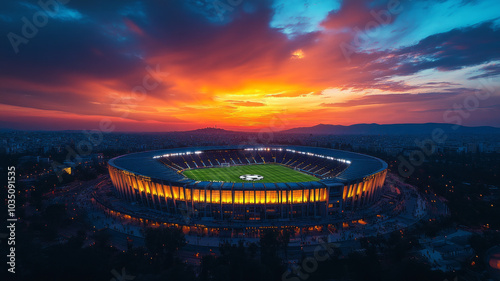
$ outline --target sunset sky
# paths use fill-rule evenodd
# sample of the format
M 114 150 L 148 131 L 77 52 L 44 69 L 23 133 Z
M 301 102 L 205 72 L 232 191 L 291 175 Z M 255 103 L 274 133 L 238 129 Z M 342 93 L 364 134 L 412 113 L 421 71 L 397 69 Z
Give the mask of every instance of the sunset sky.
M 259 1 L 246 0 L 118 1 L 72 0 L 42 8 L 37 1 L 9 1 L 0 2 L 0 121 L 0 128 L 39 130 L 98 129 L 101 122 L 112 122 L 118 131 L 164 131 L 187 130 L 211 126 L 234 130 L 283 129 L 320 124 L 395 123 L 452 123 L 460 113 L 463 125 L 475 126 L 484 125 L 500 127 L 500 1 L 444 1 L 360 1 L 293 1 L 289 0 Z M 40 0 L 41 4 L 57 1 Z

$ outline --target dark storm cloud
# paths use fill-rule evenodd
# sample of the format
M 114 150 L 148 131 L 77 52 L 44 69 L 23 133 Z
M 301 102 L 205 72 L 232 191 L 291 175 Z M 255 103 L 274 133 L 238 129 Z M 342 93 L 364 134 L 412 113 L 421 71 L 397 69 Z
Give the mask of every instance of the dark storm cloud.
M 4 65 L 0 70 L 0 75 L 4 77 L 14 77 L 18 79 L 25 79 L 40 83 L 64 84 L 74 82 L 69 78 L 73 75 L 92 77 L 103 79 L 128 75 L 144 63 L 137 56 L 132 43 L 127 34 L 123 34 L 122 41 L 117 38 L 118 34 L 111 34 L 113 25 L 101 22 L 82 13 L 82 19 L 62 19 L 49 17 L 46 25 L 39 27 L 33 38 L 24 37 L 22 29 L 26 24 L 20 19 L 24 17 L 33 23 L 33 16 L 37 10 L 27 7 L 21 12 L 15 12 L 14 20 L 0 26 L 0 34 L 14 33 L 27 39 L 27 43 L 18 45 L 19 51 L 16 55 L 8 37 L 0 42 L 0 57 Z M 72 9 L 70 1 L 67 8 Z
M 382 57 L 393 56 L 379 63 L 375 63 L 367 68 L 372 71 L 386 69 L 386 71 L 382 71 L 380 75 L 410 75 L 426 69 L 436 69 L 442 71 L 447 71 L 460 69 L 466 67 L 478 65 L 500 59 L 500 29 L 496 28 L 493 22 L 492 21 L 461 29 L 454 29 L 448 32 L 433 35 L 421 40 L 418 44 L 400 49 L 400 50 L 381 53 L 366 54 L 373 58 L 377 55 Z
M 493 64 L 491 65 L 485 66 L 480 69 L 483 73 L 481 74 L 470 77 L 469 79 L 473 79 L 486 78 L 500 75 L 500 64 Z
M 103 79 L 132 76 L 146 66 L 145 58 L 165 55 L 169 52 L 184 52 L 186 56 L 179 56 L 179 63 L 197 64 L 195 71 L 205 71 L 209 69 L 235 66 L 244 64 L 259 54 L 259 50 L 248 46 L 246 50 L 240 50 L 231 57 L 227 54 L 236 45 L 249 45 L 242 41 L 248 39 L 274 42 L 270 39 L 276 36 L 284 36 L 277 32 L 271 32 L 264 36 L 256 31 L 267 29 L 272 12 L 267 6 L 269 1 L 256 1 L 251 4 L 259 7 L 259 12 L 248 16 L 240 10 L 233 11 L 241 15 L 231 29 L 225 32 L 224 24 L 212 21 L 200 15 L 200 11 L 182 1 L 71 1 L 63 7 L 81 15 L 80 19 L 50 17 L 46 25 L 39 28 L 35 36 L 29 39 L 27 44 L 21 43 L 17 47 L 20 51 L 17 55 L 7 35 L 0 43 L 0 56 L 3 66 L 0 70 L 0 76 L 28 80 L 39 83 L 70 84 L 74 81 L 67 80 L 72 74 L 89 78 Z M 34 0 L 25 2 L 1 2 L 0 10 L 9 15 L 10 21 L 4 21 L 0 27 L 0 34 L 14 33 L 22 37 L 23 16 L 33 23 L 33 15 L 40 9 Z M 226 56 L 207 60 L 207 53 L 216 53 L 225 50 Z M 280 49 L 274 53 L 278 58 L 288 55 Z M 213 10 L 212 3 L 206 3 L 207 7 L 198 7 L 198 9 Z M 261 50 L 270 47 L 264 45 Z M 59 14 L 66 12 L 59 9 Z

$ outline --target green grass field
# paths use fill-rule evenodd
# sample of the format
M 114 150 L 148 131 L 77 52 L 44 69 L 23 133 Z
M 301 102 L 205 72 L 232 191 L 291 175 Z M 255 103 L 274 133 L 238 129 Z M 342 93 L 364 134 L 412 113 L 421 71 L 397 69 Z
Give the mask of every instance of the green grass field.
M 287 167 L 275 164 L 260 164 L 256 165 L 248 165 L 211 168 L 206 168 L 187 170 L 182 173 L 189 178 L 200 181 L 213 181 L 236 182 L 253 182 L 240 179 L 239 176 L 247 174 L 253 174 L 260 175 L 264 177 L 262 180 L 254 181 L 255 182 L 265 183 L 282 182 L 295 182 L 318 181 L 319 179 L 315 177 L 302 173 Z

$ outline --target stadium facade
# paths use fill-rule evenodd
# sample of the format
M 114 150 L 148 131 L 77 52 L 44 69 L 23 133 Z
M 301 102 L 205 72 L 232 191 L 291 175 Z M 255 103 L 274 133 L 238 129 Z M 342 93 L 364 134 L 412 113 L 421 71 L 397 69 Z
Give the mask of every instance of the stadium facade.
M 110 160 L 108 166 L 112 183 L 118 193 L 126 200 L 140 203 L 167 214 L 187 216 L 195 220 L 222 222 L 226 221 L 253 222 L 275 222 L 297 218 L 307 219 L 337 217 L 346 210 L 354 211 L 371 205 L 380 198 L 387 171 L 387 163 L 374 157 L 350 152 L 322 148 L 295 146 L 217 146 L 215 147 L 192 147 L 143 152 L 124 155 Z M 181 173 L 187 169 L 199 169 L 224 166 L 269 164 L 279 164 L 316 177 L 319 181 L 262 183 L 257 180 L 240 183 L 208 181 L 196 181 L 186 177 Z

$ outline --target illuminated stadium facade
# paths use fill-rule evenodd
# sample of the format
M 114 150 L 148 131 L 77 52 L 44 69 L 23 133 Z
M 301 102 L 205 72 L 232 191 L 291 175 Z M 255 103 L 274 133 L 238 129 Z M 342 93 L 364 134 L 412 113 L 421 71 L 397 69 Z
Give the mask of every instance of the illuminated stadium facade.
M 387 165 L 384 161 L 370 156 L 338 150 L 311 147 L 291 146 L 219 146 L 215 147 L 198 147 L 170 149 L 129 154 L 111 159 L 108 164 L 111 180 L 115 189 L 123 199 L 133 202 L 137 202 L 163 213 L 167 216 L 189 216 L 186 225 L 198 221 L 224 224 L 228 221 L 251 225 L 266 223 L 279 224 L 284 221 L 303 220 L 320 220 L 327 221 L 331 218 L 339 218 L 344 211 L 353 211 L 370 206 L 380 198 L 387 171 Z M 187 177 L 182 173 L 188 170 L 230 166 L 257 165 L 272 164 L 286 167 L 298 172 L 314 176 L 316 180 L 301 182 L 261 182 L 266 179 L 255 175 L 239 177 L 247 182 L 197 181 Z

